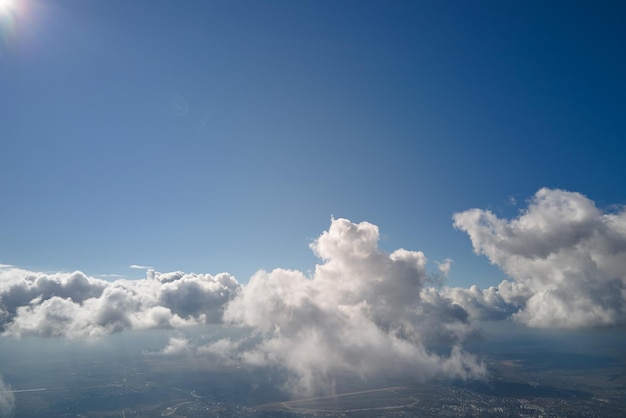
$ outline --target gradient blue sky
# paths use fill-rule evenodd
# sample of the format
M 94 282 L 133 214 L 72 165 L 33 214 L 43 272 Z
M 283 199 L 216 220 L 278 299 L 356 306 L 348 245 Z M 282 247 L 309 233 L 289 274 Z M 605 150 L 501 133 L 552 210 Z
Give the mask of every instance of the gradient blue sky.
M 423 250 L 430 261 L 453 258 L 450 285 L 496 285 L 505 275 L 473 253 L 468 236 L 452 227 L 452 214 L 474 207 L 489 208 L 501 216 L 514 216 L 539 187 L 561 188 L 585 194 L 603 208 L 626 203 L 624 158 L 626 154 L 626 2 L 378 1 L 238 1 L 16 0 L 18 8 L 0 16 L 0 262 L 38 271 L 81 270 L 90 275 L 119 274 L 138 278 L 144 273 L 127 268 L 132 264 L 150 265 L 161 271 L 230 272 L 244 283 L 255 270 L 279 267 L 312 270 L 316 260 L 307 245 L 329 226 L 331 215 L 379 225 L 385 249 Z

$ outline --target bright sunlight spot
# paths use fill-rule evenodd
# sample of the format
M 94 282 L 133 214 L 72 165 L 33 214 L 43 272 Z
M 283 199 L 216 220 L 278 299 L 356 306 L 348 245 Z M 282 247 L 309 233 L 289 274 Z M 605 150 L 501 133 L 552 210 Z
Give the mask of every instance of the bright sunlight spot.
M 0 0 L 0 14 L 5 14 L 10 12 L 14 9 L 16 0 Z

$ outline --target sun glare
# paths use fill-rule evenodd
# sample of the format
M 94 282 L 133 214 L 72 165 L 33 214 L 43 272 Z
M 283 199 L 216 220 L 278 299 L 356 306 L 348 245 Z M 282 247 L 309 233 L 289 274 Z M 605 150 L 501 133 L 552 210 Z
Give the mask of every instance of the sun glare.
M 15 5 L 15 0 L 0 0 L 0 12 L 1 14 L 5 14 L 10 12 L 14 9 Z
M 0 40 L 10 38 L 14 34 L 18 16 L 21 12 L 20 10 L 23 5 L 21 0 L 0 0 Z

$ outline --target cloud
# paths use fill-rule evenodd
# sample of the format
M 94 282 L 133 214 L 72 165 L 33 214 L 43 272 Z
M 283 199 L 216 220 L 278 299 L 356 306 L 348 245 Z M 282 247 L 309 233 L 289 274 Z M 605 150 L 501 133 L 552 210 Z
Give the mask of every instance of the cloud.
M 230 338 L 221 338 L 216 341 L 197 347 L 196 353 L 203 355 L 213 355 L 222 360 L 226 360 L 229 363 L 238 363 L 238 354 L 242 348 L 242 345 L 245 341 L 245 339 L 234 340 Z
M 5 384 L 0 376 L 0 417 L 8 417 L 12 416 L 15 406 L 15 397 L 11 387 Z
M 533 327 L 584 327 L 617 325 L 626 323 L 626 210 L 620 208 L 616 213 L 604 213 L 589 199 L 581 194 L 562 190 L 542 188 L 538 191 L 530 201 L 527 209 L 514 219 L 501 219 L 489 210 L 471 209 L 454 215 L 454 226 L 469 234 L 475 253 L 487 256 L 492 263 L 498 265 L 514 282 L 504 280 L 498 287 L 484 291 L 455 289 L 446 290 L 448 295 L 475 315 L 491 316 L 490 310 L 504 314 L 512 310 L 514 319 Z M 481 305 L 485 312 L 479 313 Z
M 125 278 L 126 276 L 119 274 L 98 274 L 100 275 L 96 275 L 96 277 L 105 278 L 112 278 L 114 279 Z
M 346 372 L 363 378 L 396 375 L 428 378 L 437 375 L 465 378 L 481 376 L 486 372 L 482 364 L 459 348 L 459 344 L 474 331 L 464 309 L 439 295 L 436 290 L 424 286 L 428 276 L 425 266 L 427 260 L 423 253 L 401 249 L 389 254 L 378 249 L 379 232 L 376 226 L 365 222 L 357 224 L 338 218 L 310 247 L 322 260 L 311 277 L 306 277 L 302 272 L 280 269 L 258 272 L 234 299 L 228 304 L 224 317 L 227 322 L 253 328 L 259 338 L 255 344 L 248 344 L 245 349 L 233 352 L 231 342 L 222 340 L 213 346 L 213 352 L 228 352 L 231 357 L 237 356 L 238 361 L 251 365 L 283 368 L 290 374 L 288 386 L 292 391 L 309 394 L 332 391 L 334 378 Z M 428 349 L 439 342 L 453 347 L 447 355 L 438 355 Z
M 180 337 L 170 337 L 167 346 L 158 354 L 167 355 L 179 355 L 186 354 L 190 353 L 190 347 L 189 342 L 186 338 Z
M 136 269 L 145 270 L 152 269 L 153 267 L 141 265 L 133 264 L 128 267 L 132 269 Z
M 481 362 L 461 349 L 461 344 L 476 332 L 470 313 L 430 285 L 448 274 L 451 260 L 443 260 L 435 273 L 426 270 L 427 259 L 422 252 L 399 249 L 389 254 L 378 248 L 379 232 L 376 226 L 366 222 L 355 224 L 346 219 L 333 219 L 329 228 L 310 247 L 321 260 L 310 277 L 299 271 L 279 269 L 270 272 L 260 271 L 243 287 L 228 273 L 213 275 L 188 274 L 180 272 L 160 273 L 149 268 L 144 279 L 107 281 L 87 276 L 80 272 L 48 274 L 14 268 L 0 269 L 0 327 L 5 335 L 80 338 L 98 337 L 121 331 L 157 328 L 178 329 L 186 326 L 219 323 L 251 332 L 239 332 L 201 346 L 182 337 L 173 337 L 160 354 L 210 356 L 232 364 L 274 368 L 288 373 L 287 386 L 291 391 L 306 394 L 332 392 L 335 380 L 346 374 L 364 379 L 397 376 L 425 379 L 435 376 L 468 378 L 484 376 L 485 369 Z
M 530 295 L 529 291 L 524 285 L 507 281 L 503 281 L 499 286 L 481 290 L 475 284 L 468 288 L 455 288 L 445 287 L 440 290 L 440 294 L 444 297 L 452 300 L 454 304 L 461 306 L 468 314 L 473 321 L 493 321 L 506 320 L 510 318 L 520 310 Z
M 300 394 L 329 393 L 340 376 L 356 376 L 363 379 L 405 376 L 426 379 L 435 376 L 471 378 L 484 376 L 485 365 L 462 349 L 462 344 L 477 333 L 477 321 L 513 319 L 533 327 L 584 327 L 626 324 L 626 209 L 604 212 L 583 195 L 560 190 L 540 189 L 529 202 L 528 208 L 513 219 L 501 219 L 489 210 L 471 209 L 454 215 L 454 226 L 469 235 L 476 253 L 485 255 L 511 278 L 487 289 L 441 287 L 453 263 L 449 258 L 437 263 L 436 271 L 427 271 L 427 258 L 422 252 L 401 249 L 388 253 L 378 248 L 379 232 L 376 226 L 367 222 L 353 223 L 346 219 L 333 219 L 329 229 L 310 245 L 320 262 L 311 273 L 280 269 L 257 272 L 245 286 L 227 273 L 214 274 L 161 273 L 137 264 L 130 268 L 147 269 L 145 278 L 137 280 L 120 279 L 105 281 L 79 272 L 50 274 L 33 272 L 6 265 L 0 267 L 0 333 L 18 337 L 30 335 L 71 338 L 98 337 L 125 330 L 174 329 L 196 325 L 219 324 L 230 330 L 216 340 L 203 343 L 175 335 L 159 354 L 209 356 L 229 364 L 282 370 L 288 375 L 286 387 Z
M 21 309 L 32 304 L 42 303 L 52 298 L 68 299 L 79 305 L 89 298 L 99 297 L 107 286 L 107 282 L 97 279 L 89 278 L 80 272 L 70 273 L 58 273 L 50 275 L 42 273 L 36 273 L 14 268 L 5 268 L 0 271 L 0 330 L 4 330 L 16 317 Z
M 453 260 L 449 258 L 448 258 L 441 262 L 435 262 L 438 266 L 439 271 L 442 273 L 444 277 L 447 277 L 449 274 Z
M 0 328 L 5 334 L 17 336 L 32 335 L 75 338 L 100 336 L 131 329 L 172 328 L 193 325 L 220 322 L 225 305 L 240 291 L 240 285 L 233 277 L 225 273 L 214 276 L 208 274 L 160 273 L 149 270 L 146 279 L 105 281 L 87 276 L 80 272 L 48 274 L 32 272 L 15 268 L 0 270 Z

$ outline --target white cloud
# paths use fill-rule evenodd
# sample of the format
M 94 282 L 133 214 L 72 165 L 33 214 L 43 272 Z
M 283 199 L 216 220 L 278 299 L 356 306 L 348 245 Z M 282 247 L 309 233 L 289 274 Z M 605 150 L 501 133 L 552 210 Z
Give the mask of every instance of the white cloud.
M 288 371 L 292 377 L 288 385 L 292 391 L 310 394 L 332 390 L 333 378 L 343 373 L 355 374 L 364 378 L 389 374 L 427 378 L 438 374 L 463 378 L 481 376 L 485 371 L 483 365 L 456 346 L 473 331 L 466 312 L 438 294 L 435 290 L 423 288 L 428 276 L 425 269 L 426 259 L 423 253 L 401 249 L 388 254 L 378 249 L 379 232 L 376 226 L 365 222 L 356 225 L 345 219 L 335 219 L 331 226 L 311 247 L 322 260 L 310 279 L 298 271 L 278 269 L 268 273 L 261 271 L 254 275 L 238 296 L 229 303 L 225 313 L 225 321 L 254 328 L 261 338 L 257 343 L 239 352 L 239 360 L 251 365 L 280 367 Z M 443 342 L 455 347 L 448 356 L 440 356 L 429 351 L 428 345 Z M 231 346 L 222 341 L 213 351 Z
M 207 275 L 185 274 L 179 272 L 175 273 L 159 274 L 158 279 L 162 283 L 159 289 L 159 304 L 168 307 L 176 314 L 182 317 L 195 317 L 204 316 L 206 322 L 221 322 L 223 308 L 228 302 L 239 291 L 239 284 L 229 273 L 220 273 L 215 276 Z
M 189 354 L 190 350 L 189 341 L 182 337 L 170 337 L 167 345 L 160 354 L 167 355 L 174 355 Z
M 174 330 L 185 326 L 218 323 L 252 330 L 252 337 L 224 338 L 199 346 L 181 337 L 172 338 L 161 354 L 215 355 L 232 364 L 278 368 L 288 373 L 290 390 L 308 394 L 332 391 L 335 377 L 346 374 L 364 378 L 402 375 L 423 378 L 440 375 L 464 378 L 483 376 L 485 367 L 460 347 L 475 331 L 476 320 L 512 318 L 532 326 L 549 327 L 603 326 L 626 323 L 626 210 L 605 214 L 581 194 L 541 188 L 516 220 L 500 219 L 490 211 L 474 209 L 454 214 L 454 226 L 468 233 L 476 253 L 485 255 L 513 278 L 488 289 L 439 287 L 452 267 L 450 258 L 438 263 L 438 272 L 428 272 L 424 253 L 399 249 L 389 254 L 378 248 L 379 232 L 376 226 L 366 222 L 356 224 L 344 219 L 333 219 L 329 228 L 310 247 L 321 260 L 312 273 L 281 269 L 257 272 L 244 287 L 227 273 L 215 274 L 160 273 L 141 265 L 130 266 L 147 270 L 145 279 L 105 281 L 79 273 L 37 273 L 6 266 L 0 269 L 0 332 L 14 336 L 33 335 L 78 338 L 100 336 L 125 330 L 157 328 Z M 434 345 L 450 347 L 447 354 L 432 350 Z
M 133 264 L 128 267 L 132 269 L 136 269 L 145 270 L 152 269 L 153 267 L 141 265 L 135 264 Z
M 487 210 L 473 209 L 453 215 L 455 227 L 469 233 L 476 254 L 485 254 L 491 262 L 501 267 L 515 282 L 505 281 L 495 288 L 485 291 L 492 300 L 484 304 L 478 292 L 461 297 L 459 290 L 449 292 L 460 303 L 471 311 L 470 305 L 492 307 L 499 304 L 506 311 L 506 304 L 519 305 L 520 310 L 513 314 L 514 318 L 530 326 L 541 327 L 582 327 L 626 324 L 626 211 L 622 208 L 617 213 L 604 213 L 588 198 L 578 193 L 543 188 L 539 190 L 529 203 L 528 209 L 512 220 L 502 219 Z
M 243 340 L 235 340 L 228 338 L 223 338 L 201 346 L 196 349 L 199 354 L 205 354 L 214 355 L 223 360 L 226 360 L 230 362 L 236 362 L 238 352 L 240 351 Z
M 506 320 L 520 310 L 530 295 L 527 288 L 522 284 L 507 281 L 503 281 L 499 286 L 482 290 L 474 285 L 469 288 L 453 288 L 445 287 L 440 290 L 442 296 L 448 298 L 458 305 L 464 308 L 472 320 L 478 321 L 483 320 Z
M 449 274 L 453 260 L 449 258 L 447 258 L 442 262 L 435 262 L 438 266 L 439 271 L 443 274 L 443 276 L 447 278 Z
M 107 278 L 118 279 L 127 277 L 125 275 L 117 274 L 100 274 L 95 276 L 98 278 Z
M 344 219 L 333 219 L 330 227 L 310 247 L 321 260 L 310 275 L 291 270 L 258 271 L 244 287 L 227 273 L 210 274 L 160 273 L 139 264 L 130 268 L 147 269 L 145 279 L 107 281 L 87 276 L 80 272 L 49 274 L 32 272 L 5 265 L 0 268 L 0 332 L 16 336 L 32 335 L 74 338 L 96 337 L 122 331 L 157 328 L 170 329 L 213 323 L 239 326 L 252 330 L 253 335 L 224 338 L 198 346 L 183 337 L 173 337 L 160 354 L 216 356 L 231 364 L 277 368 L 287 372 L 290 391 L 309 394 L 332 391 L 336 377 L 346 374 L 363 378 L 391 376 L 411 376 L 425 379 L 438 375 L 464 378 L 484 376 L 485 366 L 461 349 L 462 343 L 475 332 L 475 321 L 513 318 L 531 326 L 548 327 L 603 326 L 626 323 L 626 210 L 603 214 L 592 201 L 579 194 L 558 190 L 540 189 L 517 219 L 500 219 L 490 211 L 474 209 L 454 214 L 454 226 L 468 233 L 476 253 L 486 255 L 492 263 L 499 265 L 512 279 L 483 290 L 476 288 L 438 288 L 452 267 L 450 258 L 438 263 L 438 272 L 428 272 L 424 253 L 399 249 L 389 254 L 378 248 L 379 228 L 366 222 L 356 224 Z M 433 345 L 450 347 L 447 354 L 432 350 Z
M 168 328 L 219 322 L 226 303 L 239 292 L 240 286 L 232 276 L 224 273 L 214 276 L 206 274 L 160 273 L 149 270 L 146 279 L 106 281 L 86 276 L 82 272 L 49 274 L 39 273 L 14 268 L 0 270 L 0 328 L 4 333 L 17 336 L 28 335 L 38 335 L 52 337 L 96 337 L 129 329 Z

